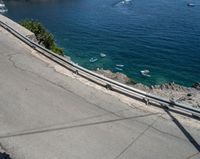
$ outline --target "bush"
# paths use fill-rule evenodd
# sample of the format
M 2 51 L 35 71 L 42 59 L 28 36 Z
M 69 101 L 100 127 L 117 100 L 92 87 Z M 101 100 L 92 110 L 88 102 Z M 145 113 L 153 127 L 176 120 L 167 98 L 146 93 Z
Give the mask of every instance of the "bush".
M 43 45 L 48 49 L 49 49 L 54 52 L 60 55 L 64 56 L 64 51 L 61 47 L 60 49 L 55 42 L 55 40 L 52 34 L 49 32 L 47 30 L 41 23 L 35 20 L 26 19 L 22 21 L 21 20 L 20 24 L 35 34 L 36 38 L 38 41 L 38 43 Z

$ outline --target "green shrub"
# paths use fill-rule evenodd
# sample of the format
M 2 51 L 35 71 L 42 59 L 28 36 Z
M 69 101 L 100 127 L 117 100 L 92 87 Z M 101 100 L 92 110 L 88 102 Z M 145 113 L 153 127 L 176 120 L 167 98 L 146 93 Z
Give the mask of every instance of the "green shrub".
M 38 43 L 43 45 L 48 49 L 49 49 L 54 52 L 60 55 L 64 56 L 64 51 L 61 47 L 60 49 L 55 42 L 55 40 L 52 34 L 49 32 L 47 30 L 41 23 L 35 20 L 26 19 L 22 21 L 21 20 L 20 24 L 35 34 L 36 38 L 38 41 Z

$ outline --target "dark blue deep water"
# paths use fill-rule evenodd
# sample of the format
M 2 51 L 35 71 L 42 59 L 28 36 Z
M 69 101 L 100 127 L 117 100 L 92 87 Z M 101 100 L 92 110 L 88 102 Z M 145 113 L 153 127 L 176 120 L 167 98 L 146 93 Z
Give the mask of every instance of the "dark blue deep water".
M 4 0 L 9 11 L 5 15 L 17 21 L 26 18 L 36 19 L 42 22 L 49 31 L 54 35 L 58 45 L 64 48 L 67 55 L 74 61 L 80 65 L 90 69 L 102 68 L 111 70 L 116 72 L 115 64 L 124 64 L 123 72 L 137 81 L 148 85 L 165 83 L 173 81 L 186 86 L 190 86 L 195 82 L 200 81 L 200 0 L 133 0 L 124 4 L 117 0 L 53 0 L 50 2 L 39 2 Z M 149 69 L 152 77 L 141 77 L 140 70 Z M 99 59 L 97 62 L 93 63 L 88 62 L 91 57 L 95 57 Z M 194 7 L 187 7 L 188 1 L 197 5 Z M 108 57 L 102 58 L 98 55 L 103 51 Z

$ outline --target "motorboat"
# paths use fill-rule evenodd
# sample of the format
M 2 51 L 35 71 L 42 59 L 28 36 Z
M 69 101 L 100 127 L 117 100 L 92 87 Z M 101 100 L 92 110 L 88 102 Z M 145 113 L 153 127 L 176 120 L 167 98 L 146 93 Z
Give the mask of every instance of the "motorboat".
M 124 65 L 122 64 L 116 64 L 117 67 L 124 67 Z
M 106 58 L 106 54 L 102 53 L 100 53 L 100 57 L 104 58 L 105 56 Z
M 193 3 L 187 3 L 187 6 L 190 7 L 194 7 L 196 5 Z
M 0 13 L 4 13 L 8 11 L 8 10 L 0 7 Z
M 89 61 L 92 63 L 96 62 L 98 59 L 93 57 L 93 59 L 92 57 Z
M 0 2 L 0 7 L 5 7 L 5 4 L 1 3 Z
M 0 13 L 4 13 L 8 11 L 8 10 L 2 0 L 0 0 Z
M 142 74 L 140 75 L 147 77 L 151 77 L 151 75 L 149 75 L 150 71 L 148 70 L 143 70 L 139 72 Z

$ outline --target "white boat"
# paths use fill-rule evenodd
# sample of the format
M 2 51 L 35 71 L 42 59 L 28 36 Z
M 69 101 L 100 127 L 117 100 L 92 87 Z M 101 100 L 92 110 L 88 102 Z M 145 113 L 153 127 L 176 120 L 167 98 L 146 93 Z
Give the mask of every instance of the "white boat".
M 4 13 L 8 11 L 7 9 L 0 9 L 0 13 Z
M 100 55 L 102 58 L 107 56 L 105 55 L 107 54 L 102 53 L 100 53 Z
M 0 13 L 4 13 L 8 11 L 9 10 L 0 8 Z
M 1 3 L 0 2 L 0 7 L 5 7 L 5 4 Z
M 96 62 L 98 59 L 96 58 L 91 58 L 89 61 L 92 63 Z
M 122 0 L 116 4 L 119 6 L 120 5 L 128 5 L 133 3 L 132 0 Z
M 116 64 L 117 67 L 124 67 L 124 65 L 122 64 Z
M 187 3 L 187 6 L 190 7 L 194 7 L 196 5 L 193 3 Z
M 2 0 L 0 0 L 0 13 L 4 13 L 8 11 L 8 10 Z
M 151 77 L 151 75 L 149 75 L 150 71 L 148 70 L 143 70 L 139 72 L 142 73 L 140 74 L 147 77 Z

